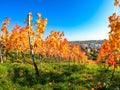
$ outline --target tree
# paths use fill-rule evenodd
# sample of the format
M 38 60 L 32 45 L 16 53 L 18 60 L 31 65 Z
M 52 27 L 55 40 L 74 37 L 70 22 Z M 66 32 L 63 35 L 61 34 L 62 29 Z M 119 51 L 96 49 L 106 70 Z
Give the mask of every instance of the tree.
M 110 64 L 115 66 L 116 64 L 116 62 L 118 62 L 120 58 L 120 16 L 115 13 L 112 14 L 114 15 L 109 16 L 108 20 L 109 18 L 109 23 L 110 23 L 108 27 L 111 29 L 109 33 L 109 39 L 108 40 L 104 40 L 104 42 L 101 47 L 100 51 L 98 55 L 98 61 L 100 61 L 100 59 L 104 57 L 105 58 L 106 56 L 106 62 Z M 114 6 L 120 6 L 119 1 L 120 0 L 114 0 Z
M 9 33 L 8 28 L 7 28 L 10 23 L 10 18 L 7 17 L 3 22 L 2 24 L 1 33 L 1 38 L 0 36 L 1 40 L 0 43 L 1 41 L 1 47 L 0 51 L 1 57 L 1 63 L 3 63 L 3 56 L 6 55 L 7 50 L 8 52 L 9 46 L 9 42 L 10 38 L 9 37 Z

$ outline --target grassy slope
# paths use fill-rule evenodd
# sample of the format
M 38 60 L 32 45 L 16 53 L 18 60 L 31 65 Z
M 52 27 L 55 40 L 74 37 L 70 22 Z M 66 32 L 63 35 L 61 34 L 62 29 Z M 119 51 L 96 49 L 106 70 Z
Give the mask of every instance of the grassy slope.
M 76 64 L 71 64 L 70 69 L 67 62 L 66 64 L 65 62 L 60 64 L 56 63 L 53 64 L 45 63 L 42 64 L 42 68 L 39 68 L 41 75 L 40 73 L 40 77 L 36 77 L 34 73 L 35 73 L 33 67 L 33 66 L 27 64 L 21 65 L 23 64 L 0 64 L 0 90 L 84 90 L 88 89 L 89 90 L 93 87 L 95 87 L 96 83 L 98 83 L 101 79 L 102 81 L 102 76 L 101 76 L 103 72 L 103 67 L 94 64 L 92 65 L 84 64 L 80 64 L 74 65 Z M 120 70 L 117 70 L 115 74 L 117 77 L 116 85 L 120 83 Z M 37 66 L 40 67 L 40 65 Z

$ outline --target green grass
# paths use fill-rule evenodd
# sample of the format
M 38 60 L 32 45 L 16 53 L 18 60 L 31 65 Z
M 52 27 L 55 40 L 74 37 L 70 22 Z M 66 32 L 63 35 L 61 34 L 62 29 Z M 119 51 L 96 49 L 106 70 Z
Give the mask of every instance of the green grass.
M 112 71 L 112 68 L 106 72 L 104 66 L 102 65 L 99 66 L 95 64 L 91 65 L 87 64 L 83 64 L 77 63 L 79 64 L 74 64 L 72 63 L 69 68 L 69 66 L 67 62 L 55 63 L 51 63 L 43 62 L 42 64 L 42 68 L 40 68 L 40 64 L 38 64 L 40 75 L 39 77 L 36 77 L 34 69 L 32 65 L 26 64 L 18 64 L 10 63 L 12 64 L 6 63 L 0 64 L 0 90 L 91 90 L 91 88 L 96 87 L 97 83 L 100 82 L 105 82 L 105 80 L 109 79 L 110 76 Z M 114 85 L 119 86 L 120 86 L 120 69 L 117 69 L 115 73 L 115 78 L 113 79 Z M 101 75 L 105 73 L 106 75 L 106 79 L 101 76 Z M 112 90 L 114 90 L 113 88 Z

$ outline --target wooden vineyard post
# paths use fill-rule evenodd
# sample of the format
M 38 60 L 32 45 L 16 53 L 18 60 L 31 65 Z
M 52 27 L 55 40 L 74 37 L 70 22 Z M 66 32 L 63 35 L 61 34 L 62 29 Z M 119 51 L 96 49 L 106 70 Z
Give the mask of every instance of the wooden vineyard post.
M 28 23 L 27 24 L 28 28 L 29 26 L 28 31 L 28 35 L 29 41 L 30 51 L 31 59 L 32 59 L 35 70 L 37 76 L 39 76 L 39 73 L 38 68 L 36 62 L 34 58 L 34 53 L 32 45 L 32 41 L 30 36 L 30 32 L 31 22 L 32 13 L 30 11 L 27 17 L 28 22 L 27 20 Z

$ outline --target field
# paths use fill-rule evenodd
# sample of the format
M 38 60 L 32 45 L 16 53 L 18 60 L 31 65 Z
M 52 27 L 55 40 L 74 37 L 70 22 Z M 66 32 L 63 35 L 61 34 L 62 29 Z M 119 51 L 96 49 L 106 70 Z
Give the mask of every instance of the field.
M 105 66 L 103 65 L 92 64 L 84 63 L 73 63 L 71 62 L 69 66 L 68 62 L 55 62 L 57 63 L 42 62 L 42 67 L 39 63 L 38 66 L 40 74 L 40 76 L 39 77 L 35 75 L 34 67 L 32 65 L 28 64 L 11 63 L 6 63 L 0 64 L 0 90 L 115 90 L 119 90 L 120 88 L 120 70 L 119 68 L 115 70 L 114 76 L 112 79 L 112 81 L 109 81 L 111 77 L 113 69 L 111 66 L 109 69 L 105 69 Z M 100 87 L 99 85 L 105 84 L 105 83 L 109 85 L 109 89 L 104 89 L 102 85 L 102 89 L 100 89 Z M 108 84 L 109 83 L 111 84 Z
M 120 90 L 120 15 L 115 12 L 110 16 L 108 18 L 109 22 L 108 26 L 110 30 L 108 34 L 108 39 L 104 39 L 103 41 L 99 41 L 100 45 L 94 44 L 98 41 L 90 40 L 91 44 L 87 41 L 80 43 L 85 43 L 82 48 L 78 41 L 69 42 L 69 39 L 65 35 L 64 31 L 61 32 L 61 30 L 57 31 L 53 29 L 49 31 L 47 36 L 44 36 L 45 32 L 47 28 L 46 29 L 47 22 L 49 28 L 55 27 L 59 28 L 57 25 L 57 21 L 60 21 L 55 18 L 55 24 L 49 24 L 47 18 L 43 18 L 40 13 L 35 14 L 37 16 L 34 20 L 32 12 L 29 12 L 26 19 L 24 19 L 24 24 L 22 24 L 21 17 L 19 20 L 15 20 L 21 23 L 19 24 L 13 24 L 14 19 L 12 22 L 13 25 L 12 28 L 8 27 L 10 24 L 11 18 L 7 17 L 2 23 L 0 29 L 1 29 L 0 34 L 0 90 Z M 67 22 L 64 19 L 69 16 L 69 14 L 63 19 L 59 19 L 64 21 L 63 25 L 64 27 L 64 23 L 68 26 L 62 29 L 71 29 L 67 31 L 71 34 L 69 35 L 72 39 L 74 36 L 78 38 L 76 40 L 81 39 L 77 35 L 81 36 L 85 36 L 93 39 L 93 37 L 91 29 L 95 29 L 90 26 L 84 26 L 86 29 L 81 29 L 82 26 L 78 24 L 84 25 L 81 22 L 85 22 L 78 19 L 73 22 L 71 17 L 75 20 L 74 15 L 69 17 L 70 22 Z M 99 26 L 98 30 L 100 30 L 98 35 L 96 31 L 93 31 L 95 34 L 102 37 L 103 34 L 101 32 L 103 26 Z M 120 7 L 120 4 L 119 0 L 114 0 L 114 6 Z M 86 35 L 85 35 L 80 32 L 76 32 L 79 30 L 78 26 L 82 31 L 84 30 Z M 76 22 L 81 21 L 77 24 L 72 26 L 72 22 L 76 23 Z M 70 9 L 70 16 L 76 13 L 71 12 L 72 9 Z M 92 21 L 91 17 L 87 22 L 86 25 L 88 25 L 88 21 Z M 50 5 L 50 6 L 59 6 L 56 4 L 54 5 Z M 100 22 L 100 20 L 95 19 L 95 21 Z M 97 28 L 97 24 L 92 26 Z M 60 14 L 60 17 L 65 15 L 64 14 Z M 87 6 L 83 4 L 78 6 Z M 13 16 L 21 15 L 22 11 L 21 13 Z M 9 6 L 17 6 L 17 4 L 13 5 Z M 87 27 L 91 31 L 88 32 Z M 103 20 L 101 25 L 104 25 Z M 55 9 L 61 13 L 60 10 Z M 60 26 L 62 28 L 62 21 Z M 77 15 L 82 18 L 78 13 Z M 61 4 L 64 4 L 63 0 Z M 6 3 L 2 6 L 6 6 Z M 45 7 L 49 5 L 45 4 Z M 66 12 L 68 10 L 64 8 Z M 78 4 L 76 2 L 75 6 Z M 96 13 L 92 15 L 97 15 Z M 98 18 L 100 19 L 101 15 Z M 86 16 L 84 16 L 86 19 L 87 20 Z M 69 6 L 73 5 L 73 3 Z M 61 5 L 62 7 L 65 5 Z M 89 9 L 87 8 L 85 11 Z M 2 14 L 6 16 L 8 15 Z M 89 4 L 92 6 L 94 5 Z M 70 23 L 70 25 L 67 24 Z M 56 14 L 57 14 L 53 9 Z M 80 14 L 81 16 L 81 11 Z M 96 40 L 96 35 L 95 38 Z M 87 15 L 88 18 L 88 14 Z

